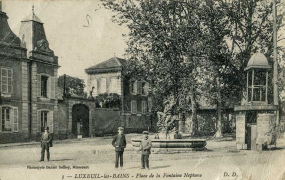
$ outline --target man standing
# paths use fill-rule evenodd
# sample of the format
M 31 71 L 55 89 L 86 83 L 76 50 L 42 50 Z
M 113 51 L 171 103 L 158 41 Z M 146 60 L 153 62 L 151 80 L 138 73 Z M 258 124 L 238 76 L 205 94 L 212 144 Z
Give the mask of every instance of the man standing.
M 115 164 L 115 168 L 118 168 L 119 161 L 120 159 L 120 166 L 122 170 L 123 168 L 123 157 L 124 147 L 125 149 L 127 142 L 126 144 L 126 139 L 124 133 L 123 135 L 123 130 L 125 130 L 121 127 L 119 127 L 118 130 L 118 134 L 114 137 L 112 141 L 112 145 L 115 147 L 116 157 Z
M 48 131 L 48 127 L 45 127 L 45 131 L 42 136 L 41 141 L 41 157 L 40 161 L 44 161 L 44 156 L 46 150 L 47 152 L 47 158 L 48 162 L 50 159 L 50 155 L 49 148 L 51 144 L 52 138 Z
M 145 169 L 145 166 L 148 170 L 149 168 L 149 156 L 151 153 L 152 142 L 151 141 L 148 136 L 148 131 L 143 131 L 144 137 L 141 141 L 140 146 L 140 150 L 142 151 L 141 160 L 141 165 L 142 165 L 141 169 Z

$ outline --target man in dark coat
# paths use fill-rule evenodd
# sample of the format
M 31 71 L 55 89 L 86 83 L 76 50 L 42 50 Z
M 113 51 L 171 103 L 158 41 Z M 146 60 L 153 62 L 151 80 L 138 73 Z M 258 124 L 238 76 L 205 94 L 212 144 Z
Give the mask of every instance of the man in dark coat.
M 119 161 L 120 159 L 120 166 L 122 170 L 123 168 L 123 155 L 124 149 L 126 146 L 127 145 L 125 135 L 123 134 L 123 130 L 125 130 L 121 127 L 119 127 L 118 130 L 118 134 L 114 137 L 112 141 L 112 145 L 115 147 L 116 157 L 115 164 L 115 168 L 118 168 Z
M 41 157 L 40 161 L 44 161 L 44 155 L 46 150 L 47 152 L 47 158 L 48 162 L 50 160 L 50 156 L 49 147 L 51 146 L 52 138 L 51 134 L 48 131 L 48 127 L 45 127 L 45 131 L 42 135 L 41 142 Z
M 148 136 L 148 131 L 143 131 L 144 137 L 141 141 L 140 145 L 141 155 L 141 162 L 142 168 L 140 169 L 145 169 L 145 166 L 148 170 L 149 168 L 149 156 L 151 153 L 152 142 L 151 141 Z

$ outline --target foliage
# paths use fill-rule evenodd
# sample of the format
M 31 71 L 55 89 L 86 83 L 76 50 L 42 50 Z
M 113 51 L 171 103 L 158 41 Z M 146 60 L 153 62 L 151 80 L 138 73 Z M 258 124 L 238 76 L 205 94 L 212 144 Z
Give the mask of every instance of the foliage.
M 119 1 L 103 0 L 104 6 L 118 13 L 114 17 L 114 21 L 120 24 L 125 24 L 129 29 L 127 45 L 128 44 L 127 54 L 129 58 L 129 65 L 124 71 L 126 76 L 137 76 L 144 79 L 150 83 L 150 93 L 154 95 L 154 104 L 157 104 L 161 110 L 162 102 L 172 94 L 176 99 L 185 99 L 181 94 L 183 88 L 187 88 L 186 92 L 194 92 L 196 88 L 195 82 L 197 74 L 197 67 L 199 63 L 199 59 L 192 57 L 197 54 L 201 48 L 202 44 L 200 43 L 201 23 L 199 19 L 195 14 L 200 2 L 196 1 L 192 1 L 186 6 L 180 3 L 173 1 L 149 1 L 142 0 L 133 2 L 129 0 L 123 1 Z M 182 85 L 186 78 L 191 88 Z M 196 101 L 192 97 L 191 101 Z M 176 107 L 180 107 L 177 103 Z M 178 113 L 177 109 L 174 113 Z
M 121 103 L 121 96 L 116 93 L 102 93 L 104 94 L 99 94 L 99 95 L 95 97 L 95 102 L 99 104 L 103 108 L 119 108 Z
M 221 0 L 204 0 L 188 1 L 184 3 L 176 1 L 169 1 L 139 0 L 134 2 L 130 0 L 118 1 L 106 0 L 102 0 L 105 7 L 110 9 L 117 13 L 112 20 L 121 25 L 125 25 L 129 28 L 128 39 L 128 45 L 127 54 L 129 58 L 129 65 L 125 70 L 125 75 L 142 77 L 150 83 L 150 91 L 153 95 L 154 104 L 158 105 L 158 109 L 163 109 L 162 102 L 172 94 L 178 100 L 175 113 L 187 113 L 192 110 L 192 119 L 196 124 L 196 109 L 200 107 L 196 102 L 203 96 L 207 98 L 209 104 L 219 104 L 219 115 L 221 118 L 221 105 L 230 102 L 233 104 L 239 102 L 242 98 L 242 93 L 246 83 L 245 78 L 244 70 L 251 55 L 255 52 L 259 51 L 265 54 L 271 63 L 273 22 L 272 15 L 272 3 L 260 0 L 238 1 L 234 1 L 230 2 Z M 282 17 L 278 15 L 277 25 L 278 29 L 283 26 Z
M 84 96 L 84 92 L 85 84 L 83 79 L 79 79 L 79 78 L 66 75 L 66 80 L 65 85 L 67 90 L 71 93 L 76 95 L 84 97 L 82 96 Z M 62 76 L 59 76 L 58 80 L 58 84 L 59 88 L 64 89 L 64 75 L 60 75 Z

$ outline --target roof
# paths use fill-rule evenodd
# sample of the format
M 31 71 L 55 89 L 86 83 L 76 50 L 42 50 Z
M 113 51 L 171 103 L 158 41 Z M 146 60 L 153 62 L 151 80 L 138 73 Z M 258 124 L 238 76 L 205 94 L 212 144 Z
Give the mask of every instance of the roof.
M 0 25 L 1 23 L 0 30 L 0 42 L 4 42 L 9 44 L 13 44 L 19 46 L 20 46 L 21 41 L 20 40 L 13 32 L 10 27 L 7 20 L 8 18 L 6 14 L 6 13 L 0 11 Z
M 34 12 L 33 12 L 30 14 L 22 20 L 22 22 L 29 21 L 33 21 L 41 23 L 43 22 L 36 16 Z
M 86 73 L 99 73 L 104 72 L 117 71 L 121 71 L 123 67 L 127 64 L 127 61 L 124 59 L 119 58 L 115 57 L 112 58 L 107 60 L 103 62 L 93 66 L 86 69 L 85 68 Z
M 268 63 L 267 58 L 261 53 L 255 53 L 255 55 L 254 53 L 248 62 L 247 67 L 246 66 L 245 70 L 248 70 L 252 68 L 256 68 L 267 69 L 271 68 Z

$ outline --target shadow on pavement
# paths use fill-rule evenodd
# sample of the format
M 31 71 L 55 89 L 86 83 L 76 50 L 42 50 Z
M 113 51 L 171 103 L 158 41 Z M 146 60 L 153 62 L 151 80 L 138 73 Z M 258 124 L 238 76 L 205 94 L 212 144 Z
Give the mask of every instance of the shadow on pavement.
M 170 167 L 172 165 L 166 165 L 164 166 L 158 166 L 149 168 L 152 170 L 153 169 L 158 169 Z
M 170 165 L 164 165 L 166 166 L 162 166 L 150 167 L 150 170 L 157 169 L 166 168 L 172 166 Z M 137 167 L 126 168 L 129 169 L 141 169 L 141 166 L 137 166 Z
M 58 159 L 54 160 L 49 160 L 52 161 L 66 161 L 75 160 L 73 159 Z
M 285 147 L 275 147 L 268 149 L 269 148 L 262 150 L 265 151 L 272 151 L 285 150 Z

